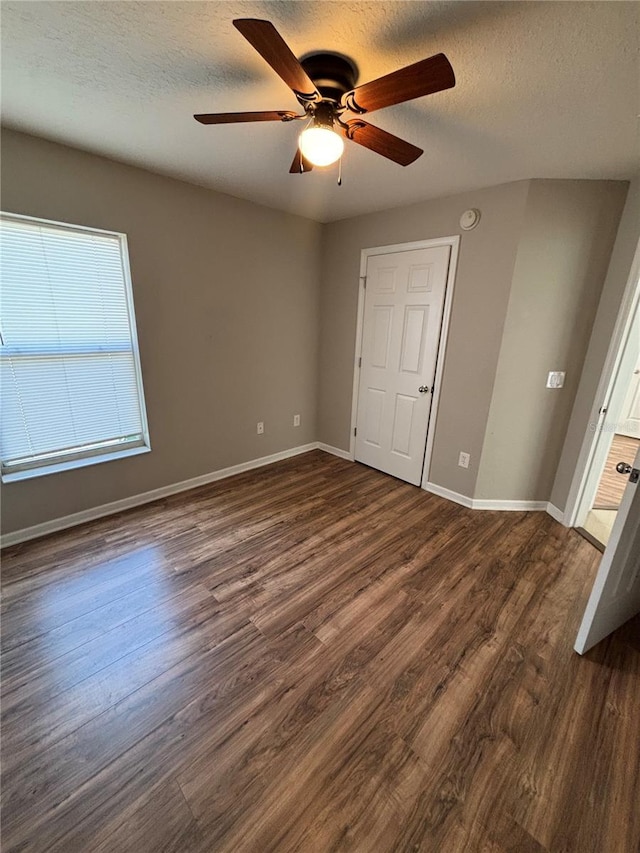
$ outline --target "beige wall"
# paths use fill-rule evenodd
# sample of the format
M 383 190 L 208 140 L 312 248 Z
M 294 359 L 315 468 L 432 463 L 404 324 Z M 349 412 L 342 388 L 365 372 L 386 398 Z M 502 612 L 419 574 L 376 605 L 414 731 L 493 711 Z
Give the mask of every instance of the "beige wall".
M 631 269 L 633 259 L 640 240 L 640 178 L 636 178 L 630 185 L 622 217 L 613 249 L 578 388 L 556 473 L 550 500 L 555 506 L 564 511 L 582 445 L 594 412 L 593 408 L 599 406 L 596 395 L 604 364 Z
M 2 486 L 2 531 L 6 533 L 317 440 L 347 450 L 349 441 L 360 251 L 364 248 L 462 234 L 438 419 L 435 428 L 431 481 L 468 497 L 522 500 L 548 500 L 557 468 L 552 501 L 563 509 L 593 396 L 638 233 L 640 184 L 630 194 L 577 396 L 579 375 L 627 184 L 619 182 L 523 181 L 328 224 L 319 224 L 15 132 L 3 132 L 2 208 L 8 211 L 128 233 L 142 366 L 153 453 Z M 562 392 L 546 391 L 543 380 L 550 369 L 567 369 L 568 384 Z M 459 215 L 470 206 L 482 210 L 480 226 L 467 234 L 459 228 Z M 456 465 L 460 449 L 472 454 L 468 471 Z M 265 421 L 265 436 L 256 436 L 256 421 Z M 292 428 L 293 413 L 302 415 L 302 427 Z
M 549 501 L 551 492 L 595 316 L 627 190 L 625 182 L 589 181 L 535 180 L 530 183 L 505 325 L 475 494 L 476 499 Z M 545 387 L 549 370 L 566 371 L 565 388 L 551 391 Z
M 321 226 L 316 223 L 28 136 L 6 130 L 2 139 L 2 208 L 7 211 L 124 232 L 128 237 L 142 367 L 152 447 L 152 453 L 3 486 L 2 532 L 8 532 L 309 442 L 316 438 L 318 274 Z M 302 427 L 292 428 L 293 413 L 301 413 Z M 256 436 L 256 421 L 265 421 L 265 435 Z
M 529 182 L 519 182 L 332 223 L 323 228 L 318 439 L 341 449 L 349 449 L 360 251 L 364 248 L 462 234 L 438 419 L 434 440 L 431 482 L 472 497 L 483 443 Z M 464 233 L 459 226 L 460 215 L 469 207 L 480 208 L 483 219 L 475 230 Z M 468 471 L 457 466 L 460 449 L 472 454 Z

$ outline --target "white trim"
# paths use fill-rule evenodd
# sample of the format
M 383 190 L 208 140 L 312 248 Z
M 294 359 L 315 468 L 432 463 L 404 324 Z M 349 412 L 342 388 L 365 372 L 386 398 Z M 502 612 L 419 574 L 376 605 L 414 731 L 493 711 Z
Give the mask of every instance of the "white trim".
M 590 415 L 589 424 L 596 426 L 592 431 L 587 427 L 567 499 L 565 513 L 566 525 L 572 527 L 576 525 L 583 501 L 588 487 L 597 447 L 603 435 L 601 428 L 606 418 L 606 413 L 602 413 L 602 409 L 608 407 L 616 376 L 625 346 L 631 331 L 631 321 L 640 297 L 640 241 L 635 252 L 625 290 Z
M 477 510 L 506 511 L 547 511 L 547 501 L 514 500 L 474 499 L 472 502 L 472 509 Z
M 117 450 L 93 456 L 83 456 L 64 462 L 60 462 L 37 468 L 28 468 L 19 470 L 14 473 L 6 473 L 1 475 L 1 483 L 9 483 L 41 477 L 47 475 L 80 468 L 151 452 L 151 448 L 146 445 L 139 445 L 131 448 Z
M 168 496 L 204 485 L 282 460 L 287 459 L 319 448 L 318 442 L 289 449 L 212 472 L 193 478 L 95 507 L 6 534 L 0 537 L 0 547 L 5 547 L 40 537 L 103 517 L 155 501 Z
M 427 489 L 428 479 L 432 455 L 436 421 L 441 389 L 447 340 L 450 322 L 460 240 L 459 234 L 453 236 L 361 249 L 360 273 L 354 360 L 354 369 L 350 432 L 350 458 L 355 460 L 355 429 L 357 425 L 357 408 L 360 374 L 359 360 L 362 353 L 362 343 L 364 320 L 365 294 L 364 282 L 366 275 L 368 258 L 372 256 L 444 246 L 450 246 L 450 253 L 442 317 L 434 383 L 435 389 L 430 410 L 422 477 L 421 488 Z
M 445 299 L 440 330 L 440 338 L 436 362 L 436 370 L 434 382 L 434 387 L 428 425 L 426 447 L 421 486 L 428 482 L 432 458 L 436 424 L 444 371 L 444 364 L 453 300 L 453 294 L 460 242 L 460 237 L 457 235 L 440 242 L 442 244 L 451 246 L 445 294 Z
M 129 325 L 132 343 L 136 379 L 141 420 L 142 433 L 146 447 L 151 450 L 151 446 L 142 373 L 133 291 L 133 287 L 128 249 L 128 239 L 126 233 L 120 233 L 121 262 L 125 281 L 125 293 L 127 304 Z
M 546 506 L 546 512 L 556 521 L 568 527 L 565 520 L 565 514 L 560 509 L 550 502 Z
M 0 216 L 10 218 L 20 221 L 41 223 L 46 226 L 51 226 L 63 230 L 84 231 L 118 237 L 127 236 L 122 232 L 104 229 L 91 226 L 82 225 L 56 220 L 50 220 L 45 218 L 22 214 L 14 213 L 9 211 L 1 210 Z
M 360 272 L 357 309 L 357 319 L 355 343 L 354 369 L 352 395 L 349 453 L 351 457 L 355 462 L 355 448 L 356 440 L 355 431 L 357 423 L 357 415 L 360 374 L 360 361 L 362 350 L 362 343 L 364 323 L 365 293 L 365 285 L 367 259 L 365 255 L 366 249 L 361 252 Z
M 426 482 L 423 488 L 429 492 L 470 509 L 482 511 L 549 511 L 549 504 L 544 501 L 518 500 L 480 499 L 474 499 L 431 482 Z
M 431 482 L 427 482 L 421 487 L 426 491 L 461 505 L 470 509 L 473 508 L 473 500 L 468 497 Z
M 348 461 L 354 461 L 353 457 L 350 452 L 321 442 L 318 442 L 316 446 L 317 448 L 327 453 Z

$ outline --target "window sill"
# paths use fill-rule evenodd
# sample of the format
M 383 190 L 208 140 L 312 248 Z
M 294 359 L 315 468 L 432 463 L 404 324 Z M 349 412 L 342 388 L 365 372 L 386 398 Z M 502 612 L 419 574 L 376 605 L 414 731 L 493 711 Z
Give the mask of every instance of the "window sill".
M 1 476 L 2 483 L 10 483 L 62 472 L 90 466 L 101 463 L 138 455 L 150 452 L 151 448 L 145 445 L 87 457 L 35 468 L 5 474 Z

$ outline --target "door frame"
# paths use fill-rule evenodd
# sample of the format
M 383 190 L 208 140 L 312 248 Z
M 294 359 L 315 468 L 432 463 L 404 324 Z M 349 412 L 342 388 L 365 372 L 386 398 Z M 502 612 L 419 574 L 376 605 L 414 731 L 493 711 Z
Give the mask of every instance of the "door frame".
M 355 340 L 354 369 L 352 395 L 349 458 L 355 462 L 355 431 L 357 423 L 359 382 L 361 369 L 359 361 L 362 355 L 365 297 L 365 282 L 368 259 L 372 256 L 446 246 L 450 247 L 450 253 L 439 342 L 437 353 L 434 386 L 427 430 L 427 436 L 421 483 L 420 488 L 425 489 L 428 477 L 433 449 L 434 433 L 433 427 L 436 421 L 443 376 L 445 355 L 451 316 L 454 289 L 460 242 L 460 235 L 451 236 L 361 249 L 356 332 Z
M 564 524 L 569 527 L 575 527 L 587 498 L 592 491 L 595 497 L 597 487 L 613 438 L 603 427 L 607 419 L 608 409 L 627 343 L 633 330 L 632 322 L 636 311 L 640 309 L 640 240 L 636 249 L 611 340 L 601 374 L 594 402 L 590 413 L 589 426 L 585 434 L 570 488 L 564 515 Z

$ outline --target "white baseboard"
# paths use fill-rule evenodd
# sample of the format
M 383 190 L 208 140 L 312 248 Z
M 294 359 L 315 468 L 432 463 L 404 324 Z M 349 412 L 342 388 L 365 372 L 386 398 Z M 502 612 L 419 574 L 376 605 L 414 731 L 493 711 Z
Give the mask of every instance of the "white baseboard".
M 482 510 L 505 511 L 546 511 L 547 507 L 547 502 L 543 501 L 515 500 L 474 499 L 472 502 L 472 508 Z
M 564 512 L 559 509 L 553 504 L 549 502 L 546 507 L 546 512 L 555 520 L 565 526 L 570 526 L 566 524 L 565 519 Z
M 353 457 L 350 452 L 333 446 L 318 442 L 316 446 L 320 450 L 348 461 L 353 461 Z
M 474 499 L 428 481 L 424 488 L 427 491 L 471 509 L 478 510 L 507 511 L 548 511 L 548 504 L 544 501 L 514 500 Z
M 317 449 L 346 460 L 353 461 L 350 452 L 319 442 L 307 444 L 222 469 L 183 481 L 48 521 L 0 536 L 0 547 L 6 547 L 37 538 L 148 503 L 180 492 L 185 491 Z M 563 513 L 551 503 L 536 501 L 510 501 L 474 499 L 433 483 L 428 482 L 424 487 L 426 491 L 471 509 L 507 511 L 546 511 L 558 522 L 565 524 Z
M 301 454 L 319 448 L 318 442 L 300 446 L 225 468 L 183 481 L 85 510 L 9 533 L 0 537 L 0 547 L 6 547 L 43 536 L 148 503 L 180 492 L 185 491 Z
M 438 496 L 454 502 L 468 508 L 473 508 L 473 499 L 433 483 L 427 482 L 424 487 L 425 490 Z

